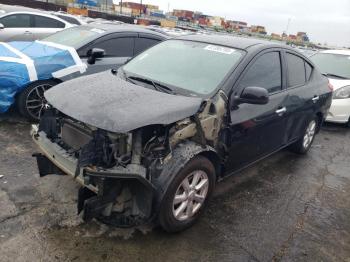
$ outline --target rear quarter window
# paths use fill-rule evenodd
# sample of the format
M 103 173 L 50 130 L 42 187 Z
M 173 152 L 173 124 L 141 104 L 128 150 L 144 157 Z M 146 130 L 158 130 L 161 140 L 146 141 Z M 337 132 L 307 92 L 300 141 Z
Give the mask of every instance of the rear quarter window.
M 286 53 L 286 57 L 288 76 L 288 87 L 292 87 L 304 85 L 306 81 L 306 79 L 305 60 L 302 58 L 296 55 L 290 53 Z M 311 71 L 310 74 L 311 76 Z
M 306 77 L 306 81 L 309 81 L 310 80 L 313 69 L 313 68 L 309 63 L 305 61 L 305 69 Z

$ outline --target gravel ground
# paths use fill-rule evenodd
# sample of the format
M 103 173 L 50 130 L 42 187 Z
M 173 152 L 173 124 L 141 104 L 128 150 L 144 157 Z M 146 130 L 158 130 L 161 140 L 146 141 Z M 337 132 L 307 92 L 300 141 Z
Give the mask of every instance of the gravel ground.
M 50 176 L 39 178 L 35 162 L 31 155 L 36 150 L 29 136 L 30 124 L 13 114 L 0 116 L 0 209 L 0 261 L 177 261 L 341 261 L 350 262 L 350 129 L 339 125 L 326 125 L 317 137 L 309 154 L 305 156 L 299 156 L 285 150 L 270 157 L 235 176 L 229 178 L 218 184 L 215 195 L 202 219 L 195 226 L 183 233 L 170 235 L 150 226 L 133 229 L 120 229 L 112 228 L 96 222 L 84 223 L 76 214 L 76 201 L 78 185 L 69 176 Z

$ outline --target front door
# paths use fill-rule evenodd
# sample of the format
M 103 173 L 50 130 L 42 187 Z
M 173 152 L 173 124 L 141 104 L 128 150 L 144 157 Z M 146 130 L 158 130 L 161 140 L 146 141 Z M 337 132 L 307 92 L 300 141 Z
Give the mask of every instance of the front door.
M 33 39 L 32 26 L 31 16 L 27 14 L 13 14 L 1 18 L 0 23 L 3 24 L 4 28 L 0 30 L 0 41 L 4 42 L 17 41 L 32 41 Z
M 282 73 L 281 52 L 277 50 L 260 53 L 257 57 L 256 56 L 242 75 L 234 89 L 234 94 L 240 94 L 244 88 L 253 86 L 266 88 L 269 93 L 269 102 L 265 105 L 241 104 L 236 108 L 231 110 L 230 114 L 231 120 L 229 130 L 229 154 L 226 165 L 228 174 L 241 168 L 278 149 L 284 144 L 284 135 L 286 123 L 285 114 L 288 110 L 285 105 L 287 98 L 287 93 L 283 88 L 285 82 Z
M 137 37 L 137 34 L 125 34 L 118 36 L 116 35 L 101 39 L 92 44 L 87 48 L 85 48 L 86 53 L 93 48 L 99 48 L 105 50 L 105 57 L 96 59 L 95 64 L 87 64 L 87 56 L 82 57 L 82 61 L 86 63 L 88 67 L 85 75 L 100 72 L 111 69 L 116 69 L 125 64 L 128 60 L 134 56 L 134 47 L 135 37 Z M 81 51 L 80 54 L 85 51 Z

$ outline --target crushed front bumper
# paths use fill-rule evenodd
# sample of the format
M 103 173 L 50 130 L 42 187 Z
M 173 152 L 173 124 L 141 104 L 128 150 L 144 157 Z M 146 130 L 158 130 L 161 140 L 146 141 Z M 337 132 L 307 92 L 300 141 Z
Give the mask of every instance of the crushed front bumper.
M 84 220 L 89 220 L 95 217 L 117 226 L 133 226 L 149 220 L 152 214 L 152 205 L 155 189 L 153 185 L 146 179 L 146 168 L 141 165 L 129 165 L 125 167 L 118 167 L 107 169 L 84 167 L 77 171 L 78 159 L 56 143 L 50 140 L 43 131 L 38 132 L 38 126 L 32 125 L 31 134 L 33 140 L 40 150 L 40 153 L 32 154 L 36 158 L 40 176 L 44 176 L 52 174 L 62 175 L 67 174 L 71 176 L 75 179 L 83 186 L 78 194 L 78 213 L 84 211 L 83 216 Z M 106 209 L 111 206 L 124 186 L 130 188 L 131 193 L 135 194 L 135 202 L 137 206 L 137 214 L 132 214 L 131 218 L 122 214 L 115 216 L 112 220 L 102 216 Z

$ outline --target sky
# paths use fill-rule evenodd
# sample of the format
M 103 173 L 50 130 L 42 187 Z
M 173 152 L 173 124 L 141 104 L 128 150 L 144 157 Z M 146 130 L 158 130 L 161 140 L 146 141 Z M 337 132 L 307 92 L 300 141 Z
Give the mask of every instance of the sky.
M 205 14 L 215 16 L 220 16 L 228 19 L 245 21 L 250 25 L 264 25 L 268 33 L 281 33 L 287 29 L 288 19 L 290 22 L 287 34 L 295 34 L 299 31 L 307 32 L 312 42 L 341 47 L 350 47 L 350 0 L 233 0 L 229 1 L 221 0 L 143 0 L 143 3 L 159 5 L 162 10 L 168 11 L 168 5 L 171 9 L 184 9 L 203 12 Z

